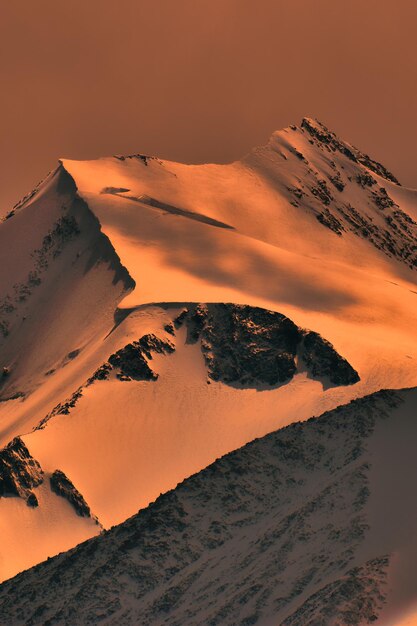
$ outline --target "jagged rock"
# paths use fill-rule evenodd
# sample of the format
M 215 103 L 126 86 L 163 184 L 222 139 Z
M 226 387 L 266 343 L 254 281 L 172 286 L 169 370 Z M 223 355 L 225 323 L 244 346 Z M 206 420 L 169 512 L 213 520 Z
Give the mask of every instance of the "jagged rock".
M 346 186 L 341 177 L 340 172 L 338 172 L 333 176 L 329 176 L 329 179 L 337 190 L 340 192 L 343 192 Z
M 372 196 L 376 205 L 377 205 L 379 209 L 383 210 L 387 208 L 395 207 L 399 207 L 390 197 L 387 192 L 385 188 L 380 187 L 378 191 L 373 191 Z
M 3 396 L 0 398 L 0 402 L 7 402 L 13 400 L 21 399 L 25 397 L 25 394 L 22 392 L 17 391 L 7 396 Z
M 88 380 L 87 382 L 87 386 L 91 385 L 96 380 L 107 380 L 109 376 L 109 374 L 112 369 L 112 366 L 108 363 L 104 363 L 106 364 L 101 365 Z
M 91 517 L 91 512 L 89 507 L 83 497 L 64 473 L 60 470 L 55 470 L 50 477 L 50 486 L 52 491 L 56 494 L 66 499 L 72 506 L 78 515 L 82 517 Z
M 207 309 L 206 305 L 198 304 L 190 313 L 187 319 L 187 325 L 188 331 L 187 340 L 192 343 L 194 343 L 200 338 L 202 330 L 205 326 L 207 318 Z
M 324 225 L 334 232 L 338 235 L 342 235 L 343 231 L 345 230 L 341 222 L 330 212 L 328 208 L 325 208 L 322 212 L 316 215 L 317 220 Z
M 173 323 L 169 323 L 165 325 L 164 328 L 165 331 L 172 335 L 175 335 L 175 330 L 174 325 Z
M 175 348 L 173 344 L 167 340 L 163 340 L 159 338 L 152 333 L 150 333 L 141 337 L 137 343 L 140 347 L 148 359 L 152 359 L 152 353 L 165 354 L 170 354 L 174 352 Z
M 46 269 L 50 258 L 56 258 L 62 251 L 63 245 L 81 233 L 77 221 L 73 215 L 64 215 L 55 223 L 53 227 L 43 239 L 42 245 L 40 249 L 35 251 L 32 256 L 36 259 L 36 270 L 39 271 Z
M 26 501 L 27 505 L 33 508 L 35 508 L 39 506 L 38 500 L 35 494 L 33 492 L 29 494 Z
M 315 140 L 330 147 L 333 151 L 337 150 L 354 162 L 359 163 L 363 165 L 380 176 L 399 185 L 400 183 L 393 174 L 386 169 L 383 165 L 372 159 L 366 154 L 349 144 L 338 139 L 336 135 L 320 122 L 309 118 L 303 118 L 301 128 L 308 132 L 311 137 Z
M 31 490 L 43 483 L 43 471 L 40 465 L 30 454 L 22 439 L 16 437 L 4 448 L 0 452 L 0 497 L 5 496 L 16 496 L 25 499 L 29 506 L 37 506 L 37 499 Z
M 70 410 L 74 407 L 82 395 L 82 386 L 75 391 L 69 399 L 64 402 L 59 404 L 52 410 L 51 415 L 64 414 L 69 414 Z
M 128 344 L 109 357 L 108 362 L 99 367 L 93 375 L 87 380 L 87 385 L 91 384 L 96 380 L 107 380 L 112 370 L 116 370 L 116 376 L 123 381 L 135 380 L 139 381 L 144 380 L 156 380 L 159 376 L 148 366 L 148 360 L 152 360 L 152 353 L 168 354 L 172 353 L 175 349 L 172 343 L 160 339 L 153 334 L 146 334 L 138 340 Z
M 280 313 L 246 305 L 224 304 L 199 304 L 194 309 L 190 308 L 187 317 L 188 340 L 193 343 L 199 339 L 210 379 L 234 385 L 241 385 L 255 388 L 264 385 L 274 386 L 291 380 L 297 371 L 296 357 L 300 348 L 307 368 L 314 378 L 325 378 L 335 385 L 348 385 L 359 381 L 359 376 L 346 360 L 337 353 L 329 342 L 325 341 L 316 333 L 302 330 L 289 319 Z
M 377 181 L 369 174 L 365 172 L 366 173 L 360 173 L 356 175 L 356 180 L 359 185 L 363 188 L 367 187 L 371 187 L 377 183 Z
M 173 322 L 176 329 L 180 329 L 184 322 L 184 321 L 186 318 L 188 313 L 188 309 L 184 308 L 181 312 L 174 320 L 174 322 Z
M 109 357 L 109 362 L 112 367 L 117 370 L 117 376 L 120 380 L 127 381 L 132 379 L 137 381 L 146 380 L 157 380 L 157 374 L 150 368 L 141 348 L 136 342 L 127 345 Z
M 301 357 L 311 373 L 316 378 L 328 378 L 332 384 L 339 385 L 354 384 L 360 380 L 358 374 L 347 361 L 336 352 L 331 344 L 317 333 L 312 331 L 309 331 L 304 334 L 301 350 Z
M 156 380 L 159 376 L 149 367 L 147 359 L 152 359 L 152 352 L 168 354 L 174 352 L 174 346 L 167 341 L 163 341 L 152 334 L 148 334 L 143 336 L 139 341 L 130 343 L 109 357 L 108 362 L 117 372 L 117 377 L 121 380 L 125 381 L 134 380 L 140 381 L 145 380 Z
M 311 188 L 311 193 L 321 201 L 324 205 L 328 206 L 332 202 L 333 198 L 327 186 L 326 182 L 322 180 L 317 180 L 317 186 Z
M 8 212 L 7 212 L 2 221 L 6 221 L 6 220 L 11 218 L 14 217 L 15 213 L 15 211 L 13 209 Z

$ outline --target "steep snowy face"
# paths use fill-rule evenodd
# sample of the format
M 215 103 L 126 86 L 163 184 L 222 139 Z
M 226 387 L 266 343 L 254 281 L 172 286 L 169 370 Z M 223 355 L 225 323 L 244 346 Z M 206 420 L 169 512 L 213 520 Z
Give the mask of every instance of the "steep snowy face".
M 0 380 L 0 401 L 22 399 L 44 383 L 45 377 L 72 360 L 100 333 L 110 330 L 113 323 L 113 312 L 119 301 L 134 285 L 127 271 L 121 264 L 108 238 L 101 232 L 99 222 L 76 192 L 76 187 L 71 177 L 60 167 L 54 172 L 23 202 L 10 213 L 0 227 L 0 261 L 3 268 L 0 277 L 0 369 L 2 373 Z M 5 424 L 1 424 L 0 431 L 4 432 Z
M 413 269 L 417 266 L 417 223 L 407 211 L 407 207 L 402 208 L 396 199 L 399 182 L 385 167 L 354 147 L 340 140 L 320 122 L 305 118 L 300 128 L 292 127 L 287 131 L 278 132 L 273 135 L 266 149 L 255 151 L 254 156 L 259 165 L 266 168 L 270 175 L 276 179 L 275 172 L 286 168 L 280 167 L 279 159 L 288 160 L 295 157 L 300 161 L 297 168 L 290 167 L 292 174 L 299 171 L 293 185 L 286 188 L 292 197 L 290 201 L 293 206 L 306 209 L 323 225 L 340 237 L 345 233 L 353 233 L 390 257 L 395 258 Z
M 248 624 L 294 626 L 331 625 L 400 624 L 417 599 L 415 584 L 404 585 L 404 574 L 415 568 L 413 533 L 407 531 L 417 523 L 417 509 L 414 498 L 401 498 L 394 516 L 391 511 L 395 492 L 412 494 L 417 463 L 415 458 L 401 459 L 401 449 L 409 451 L 417 435 L 415 418 L 416 389 L 398 392 L 384 391 L 361 399 L 303 423 L 297 423 L 255 441 L 221 459 L 184 482 L 120 526 L 1 585 L 0 608 L 4 621 L 15 624 L 52 622 L 57 624 L 88 623 L 161 625 Z

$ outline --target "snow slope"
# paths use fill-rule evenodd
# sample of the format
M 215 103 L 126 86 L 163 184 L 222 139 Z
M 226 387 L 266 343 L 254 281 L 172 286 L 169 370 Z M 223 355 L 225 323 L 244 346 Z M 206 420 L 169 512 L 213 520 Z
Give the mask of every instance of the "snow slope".
M 417 356 L 416 274 L 414 264 L 417 210 L 417 192 L 400 187 L 383 167 L 336 138 L 317 122 L 306 120 L 299 126 L 274 133 L 267 146 L 255 149 L 239 162 L 227 165 L 187 166 L 140 155 L 79 162 L 66 160 L 0 224 L 1 291 L 0 316 L 1 366 L 8 371 L 0 380 L 0 429 L 3 446 L 19 435 L 45 473 L 44 491 L 53 472 L 62 470 L 105 528 L 120 522 L 220 456 L 297 419 L 304 419 L 379 389 L 417 386 L 417 374 L 412 365 Z M 360 375 L 359 383 L 333 386 L 300 366 L 294 378 L 275 385 L 233 385 L 209 379 L 200 340 L 189 343 L 186 328 L 166 330 L 184 308 L 198 302 L 231 302 L 267 308 L 287 316 L 299 327 L 321 333 Z M 79 519 L 72 508 L 51 493 L 50 526 L 36 523 L 42 504 L 35 510 L 13 497 L 1 498 L 2 519 L 8 524 L 11 547 L 23 540 L 43 547 L 38 552 L 22 549 L 22 560 L 2 545 L 0 578 L 5 578 L 101 530 L 92 519 Z M 116 352 L 150 334 L 174 346 L 174 353 L 153 353 L 149 364 L 157 378 L 125 381 L 113 374 L 107 379 L 86 383 Z M 68 514 L 61 544 L 47 539 L 60 515 L 59 507 Z
M 395 626 L 407 623 L 417 604 L 415 566 L 417 507 L 413 495 L 417 463 L 414 451 L 417 434 L 415 416 L 417 389 L 398 391 L 381 391 L 302 423 L 296 423 L 257 440 L 229 454 L 160 497 L 146 509 L 110 531 L 20 575 L 0 586 L 0 611 L 5 622 L 14 624 L 39 623 L 70 624 L 86 623 L 159 625 L 248 624 L 292 626 L 377 624 Z

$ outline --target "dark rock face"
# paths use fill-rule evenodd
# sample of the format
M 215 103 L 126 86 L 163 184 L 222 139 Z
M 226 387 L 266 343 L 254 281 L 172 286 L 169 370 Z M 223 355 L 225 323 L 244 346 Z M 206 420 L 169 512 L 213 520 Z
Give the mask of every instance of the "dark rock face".
M 87 382 L 87 386 L 88 386 L 94 383 L 94 381 L 99 380 L 107 380 L 109 376 L 110 371 L 112 370 L 112 366 L 108 363 L 104 363 L 106 364 L 101 365 L 88 380 Z
M 174 323 L 175 329 L 179 329 L 183 324 L 188 314 L 188 309 L 183 309 L 179 315 L 175 318 Z
M 173 323 L 169 323 L 165 325 L 164 328 L 165 331 L 172 335 L 175 335 L 175 330 L 174 325 Z
M 307 331 L 304 335 L 301 353 L 301 357 L 314 378 L 321 378 L 326 377 L 335 385 L 339 385 L 354 384 L 359 381 L 359 377 L 357 373 L 346 360 L 338 354 L 330 343 L 321 337 L 318 333 L 311 331 Z
M 43 472 L 40 465 L 30 454 L 26 446 L 20 438 L 16 437 L 4 448 L 0 452 L 0 497 L 5 496 L 16 496 L 25 499 L 28 505 L 34 507 L 38 505 L 37 499 L 32 490 L 43 482 Z
M 278 313 L 248 306 L 228 305 L 214 305 L 208 309 L 201 329 L 202 349 L 209 372 L 209 376 L 214 380 L 222 380 L 227 383 L 237 383 L 252 386 L 262 383 L 273 386 L 292 378 L 296 371 L 295 356 L 299 339 L 298 328 L 292 321 Z
M 201 347 L 210 378 L 215 381 L 221 381 L 228 384 L 251 387 L 274 386 L 291 380 L 297 371 L 296 357 L 298 353 L 312 376 L 316 378 L 325 378 L 335 385 L 350 385 L 360 380 L 358 374 L 345 359 L 336 352 L 331 344 L 315 333 L 301 329 L 285 316 L 279 313 L 245 305 L 225 304 L 206 304 L 190 309 L 186 317 L 182 312 L 182 319 L 186 319 L 188 332 L 188 341 L 193 343 L 201 338 Z
M 50 479 L 50 486 L 52 491 L 56 494 L 66 499 L 72 506 L 78 515 L 82 517 L 91 517 L 91 512 L 89 507 L 83 497 L 74 486 L 72 482 L 67 477 L 61 470 L 55 470 Z
M 106 187 L 102 189 L 100 193 L 105 194 L 112 194 L 125 193 L 130 191 L 130 189 L 129 188 L 119 187 Z
M 145 380 L 149 381 L 158 379 L 158 375 L 149 367 L 147 359 L 152 359 L 152 352 L 167 354 L 174 352 L 174 346 L 169 342 L 161 340 L 152 334 L 147 334 L 137 341 L 129 344 L 109 357 L 108 361 L 111 367 L 117 371 L 117 376 L 119 380 L 126 381 L 133 380 L 140 381 Z
M 157 375 L 150 368 L 141 348 L 137 341 L 127 345 L 109 357 L 109 362 L 112 367 L 117 370 L 117 379 L 124 381 L 135 380 L 139 381 L 144 380 L 157 380 Z
M 385 556 L 369 560 L 361 566 L 352 569 L 339 579 L 327 585 L 311 596 L 291 615 L 282 622 L 282 626 L 297 626 L 301 624 L 310 625 L 327 623 L 330 619 L 340 619 L 342 624 L 351 625 L 370 623 L 377 621 L 379 613 L 384 601 L 382 590 L 387 582 L 389 558 Z

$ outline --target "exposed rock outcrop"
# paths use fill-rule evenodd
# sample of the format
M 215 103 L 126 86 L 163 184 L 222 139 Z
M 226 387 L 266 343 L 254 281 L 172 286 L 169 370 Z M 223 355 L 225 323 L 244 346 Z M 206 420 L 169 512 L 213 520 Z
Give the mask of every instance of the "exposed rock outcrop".
M 28 505 L 34 507 L 38 505 L 37 497 L 32 490 L 43 482 L 43 471 L 39 463 L 30 455 L 29 451 L 21 438 L 16 437 L 4 448 L 0 452 L 0 497 L 9 496 L 16 496 L 26 500 Z
M 79 516 L 84 517 L 91 517 L 91 513 L 90 508 L 83 497 L 64 473 L 60 470 L 55 470 L 50 477 L 50 486 L 52 491 L 56 494 L 66 499 L 71 505 Z
M 350 385 L 359 381 L 359 375 L 346 360 L 338 354 L 330 343 L 314 332 L 301 329 L 285 316 L 279 313 L 245 305 L 227 304 L 201 304 L 190 308 L 186 315 L 183 311 L 174 322 L 177 327 L 186 319 L 188 332 L 188 341 L 194 342 L 201 338 L 201 346 L 210 379 L 233 385 L 240 385 L 249 387 L 272 386 L 290 381 L 298 370 L 297 357 L 303 361 L 311 375 L 317 379 L 324 379 L 334 385 Z
M 140 381 L 144 380 L 147 381 L 156 380 L 159 376 L 149 367 L 148 360 L 152 360 L 152 353 L 167 354 L 174 352 L 175 348 L 171 342 L 160 339 L 153 334 L 146 334 L 137 341 L 132 342 L 109 357 L 108 362 L 99 368 L 96 373 L 96 378 L 102 379 L 106 379 L 111 371 L 115 370 L 118 379 L 124 381 L 129 381 L 133 380 Z
M 328 378 L 331 383 L 335 385 L 339 385 L 354 384 L 359 381 L 359 377 L 357 373 L 346 360 L 336 352 L 331 343 L 321 337 L 318 333 L 311 331 L 304 331 L 303 336 L 300 353 L 301 358 L 314 378 Z

